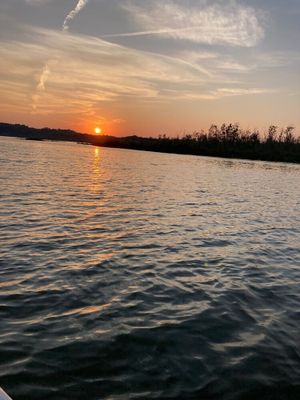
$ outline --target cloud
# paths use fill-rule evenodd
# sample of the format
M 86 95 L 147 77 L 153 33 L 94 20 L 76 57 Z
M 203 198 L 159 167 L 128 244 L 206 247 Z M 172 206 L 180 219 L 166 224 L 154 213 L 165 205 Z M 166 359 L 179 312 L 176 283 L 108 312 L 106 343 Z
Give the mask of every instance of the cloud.
M 259 94 L 274 93 L 274 89 L 254 88 L 241 88 L 237 87 L 233 88 L 228 87 L 230 88 L 221 88 L 217 89 L 215 93 L 216 97 L 220 97 L 218 98 L 229 96 L 239 96 L 252 95 Z
M 186 6 L 170 0 L 164 1 L 158 0 L 148 1 L 143 3 L 132 0 L 125 3 L 124 7 L 130 14 L 139 28 L 144 28 L 133 32 L 129 32 L 107 35 L 105 37 L 127 37 L 153 35 L 157 35 L 169 38 L 178 39 L 199 43 L 249 47 L 255 46 L 264 36 L 264 29 L 262 25 L 260 15 L 254 8 L 240 5 L 236 1 L 219 2 L 209 5 L 204 1 L 200 1 L 199 6 Z
M 218 81 L 214 75 L 209 76 L 191 63 L 183 61 L 179 58 L 149 53 L 110 43 L 95 37 L 71 34 L 66 35 L 62 32 L 38 28 L 25 28 L 22 37 L 29 41 L 0 42 L 2 63 L 0 69 L 2 79 L 0 85 L 0 95 L 17 110 L 28 109 L 36 77 L 40 76 L 40 66 L 44 64 L 43 60 L 47 58 L 51 61 L 51 77 L 47 76 L 49 72 L 45 68 L 40 81 L 40 89 L 33 95 L 39 97 L 32 99 L 40 105 L 34 113 L 46 115 L 80 114 L 91 115 L 102 105 L 107 104 L 108 108 L 124 107 L 133 104 L 168 102 L 172 103 L 175 99 L 188 100 L 215 99 L 227 96 L 249 95 L 258 94 L 267 92 L 264 88 L 254 88 L 242 86 L 229 87 L 225 77 Z M 209 61 L 215 55 L 202 53 Z M 47 77 L 48 79 L 47 91 L 42 90 Z
M 217 66 L 217 68 L 221 70 L 225 70 L 229 72 L 230 73 L 235 73 L 233 74 L 240 73 L 247 73 L 254 69 L 254 65 L 244 64 L 239 63 L 234 61 L 225 61 L 227 60 L 220 62 Z
M 234 87 L 222 87 L 213 89 L 205 88 L 207 89 L 202 91 L 188 90 L 184 91 L 181 95 L 181 97 L 178 96 L 178 92 L 174 90 L 170 90 L 169 94 L 175 99 L 182 99 L 194 101 L 201 100 L 212 101 L 221 99 L 227 97 L 246 96 L 267 94 L 277 92 L 273 89 L 261 88 L 251 88 L 236 86 Z

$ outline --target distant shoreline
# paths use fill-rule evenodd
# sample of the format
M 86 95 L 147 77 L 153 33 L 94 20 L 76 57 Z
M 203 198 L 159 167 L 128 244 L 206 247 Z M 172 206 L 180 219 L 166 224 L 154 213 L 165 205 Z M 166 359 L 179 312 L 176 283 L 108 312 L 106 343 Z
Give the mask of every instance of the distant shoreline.
M 41 129 L 33 128 L 23 125 L 0 123 L 0 136 L 23 138 L 27 140 L 42 141 L 64 141 L 103 147 L 119 148 L 167 153 L 192 155 L 218 157 L 233 159 L 241 159 L 280 162 L 300 163 L 300 139 L 293 136 L 293 127 L 288 127 L 279 131 L 275 126 L 270 126 L 266 137 L 262 138 L 258 131 L 245 131 L 240 128 L 238 124 L 224 124 L 220 127 L 213 124 L 207 133 L 202 131 L 187 135 L 181 138 L 169 138 L 164 135 L 157 138 L 133 136 L 117 137 L 104 135 L 100 136 L 79 133 L 71 130 L 66 130 L 45 128 Z

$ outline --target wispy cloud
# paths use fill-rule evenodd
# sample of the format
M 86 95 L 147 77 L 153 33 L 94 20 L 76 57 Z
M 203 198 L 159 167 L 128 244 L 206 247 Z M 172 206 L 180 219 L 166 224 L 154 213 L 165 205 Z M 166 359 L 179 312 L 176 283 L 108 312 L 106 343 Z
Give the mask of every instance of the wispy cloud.
M 2 79 L 0 86 L 0 92 L 17 109 L 24 110 L 28 105 L 33 83 L 33 78 L 37 73 L 36 65 L 44 58 L 50 58 L 49 70 L 46 65 L 39 80 L 39 89 L 35 94 L 34 101 L 40 104 L 35 114 L 60 115 L 67 114 L 82 115 L 93 115 L 100 106 L 108 109 L 131 104 L 168 102 L 171 104 L 176 99 L 187 100 L 216 99 L 228 96 L 242 96 L 266 93 L 268 89 L 241 85 L 237 83 L 234 87 L 224 76 L 218 81 L 214 75 L 196 68 L 191 59 L 191 63 L 182 60 L 181 58 L 149 53 L 132 49 L 93 37 L 76 35 L 38 28 L 25 28 L 24 37 L 35 39 L 31 42 L 0 42 L 1 56 L 5 61 L 0 68 Z M 215 57 L 211 53 L 203 54 L 201 59 L 206 58 L 214 63 Z M 51 80 L 46 92 L 43 89 L 52 67 Z M 27 84 L 17 86 L 16 82 L 27 82 Z M 16 99 L 20 102 L 20 106 L 16 106 Z
M 216 90 L 215 94 L 217 98 L 221 97 L 232 96 L 240 96 L 251 95 L 260 94 L 273 93 L 276 91 L 272 89 L 258 88 L 241 88 L 237 87 L 233 88 L 228 87 L 230 88 L 220 88 Z
M 234 1 L 226 2 L 218 2 L 208 6 L 206 1 L 200 1 L 199 6 L 186 6 L 178 4 L 173 1 L 164 1 L 156 0 L 142 3 L 137 1 L 132 0 L 125 3 L 124 7 L 131 15 L 139 27 L 143 27 L 143 30 L 106 35 L 105 37 L 128 37 L 152 35 L 158 35 L 175 39 L 185 40 L 197 43 L 216 44 L 247 47 L 255 46 L 264 36 L 264 29 L 258 13 L 253 7 L 243 6 Z
M 233 61 L 224 60 L 220 62 L 219 63 L 217 66 L 218 69 L 228 71 L 228 72 L 236 74 L 237 73 L 247 73 L 252 70 L 254 69 L 254 65 L 244 64 L 243 64 Z

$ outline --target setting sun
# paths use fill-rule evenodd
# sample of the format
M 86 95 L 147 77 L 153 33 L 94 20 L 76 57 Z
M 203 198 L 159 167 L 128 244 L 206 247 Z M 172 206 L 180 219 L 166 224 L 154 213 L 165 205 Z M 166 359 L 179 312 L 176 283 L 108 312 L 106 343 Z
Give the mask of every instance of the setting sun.
M 101 128 L 97 127 L 94 129 L 95 134 L 101 134 L 102 130 Z

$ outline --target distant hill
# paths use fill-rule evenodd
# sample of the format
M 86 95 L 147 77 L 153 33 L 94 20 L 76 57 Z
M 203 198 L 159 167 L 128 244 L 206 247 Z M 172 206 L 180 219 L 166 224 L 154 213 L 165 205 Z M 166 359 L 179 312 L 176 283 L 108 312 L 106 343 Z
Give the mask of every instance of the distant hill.
M 0 123 L 0 135 L 4 136 L 17 137 L 30 140 L 49 140 L 74 142 L 106 147 L 125 148 L 130 149 L 181 154 L 187 154 L 218 157 L 273 161 L 289 162 L 300 163 L 300 140 L 293 135 L 294 127 L 289 127 L 279 130 L 274 125 L 270 127 L 265 137 L 262 137 L 257 130 L 251 131 L 245 131 L 240 128 L 238 124 L 224 124 L 219 127 L 215 125 L 211 126 L 208 132 L 201 131 L 186 135 L 180 138 L 170 138 L 164 135 L 157 138 L 147 138 L 136 136 L 117 137 L 105 135 L 98 136 L 89 134 L 83 134 L 71 130 L 53 129 L 47 128 L 39 129 L 17 124 Z
M 8 136 L 17 137 L 36 140 L 46 140 L 69 141 L 73 141 L 78 142 L 89 143 L 93 140 L 93 135 L 84 134 L 76 132 L 71 130 L 55 129 L 45 128 L 39 129 L 17 124 L 0 123 L 0 135 L 4 136 Z
M 0 136 L 18 137 L 30 140 L 42 140 L 65 141 L 89 144 L 98 146 L 130 148 L 137 148 L 143 143 L 154 142 L 156 139 L 142 138 L 137 136 L 117 137 L 106 135 L 100 135 L 100 136 L 89 134 L 85 134 L 70 130 L 43 128 L 41 129 L 29 127 L 25 125 L 16 124 L 0 123 Z

